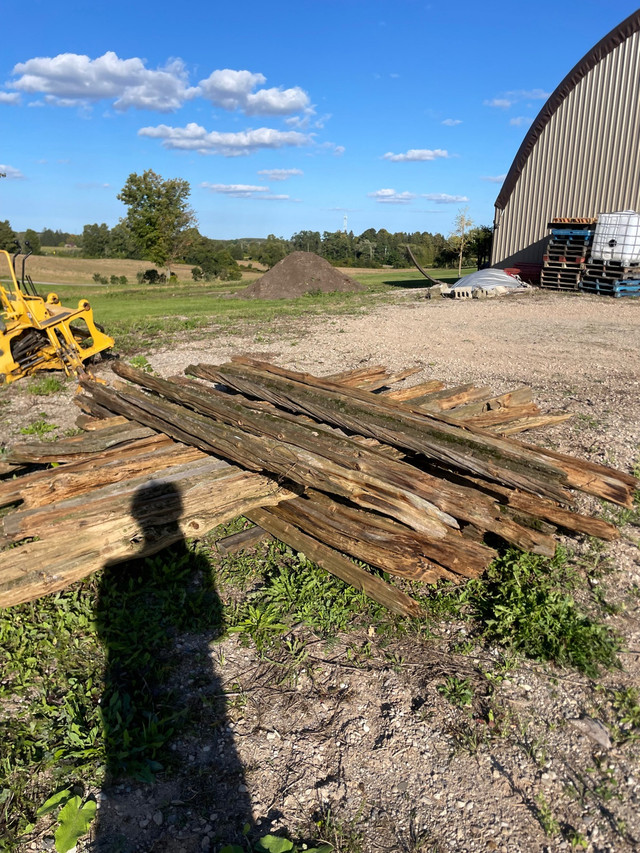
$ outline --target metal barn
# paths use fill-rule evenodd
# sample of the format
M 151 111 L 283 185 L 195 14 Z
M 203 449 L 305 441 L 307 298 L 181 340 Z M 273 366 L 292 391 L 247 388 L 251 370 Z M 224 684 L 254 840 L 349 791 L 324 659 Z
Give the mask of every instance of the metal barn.
M 523 140 L 495 203 L 494 234 L 491 263 L 504 269 L 523 262 L 540 263 L 547 240 L 548 222 L 555 217 L 596 217 L 599 213 L 640 208 L 640 13 L 638 9 L 597 43 L 568 74 L 548 99 Z

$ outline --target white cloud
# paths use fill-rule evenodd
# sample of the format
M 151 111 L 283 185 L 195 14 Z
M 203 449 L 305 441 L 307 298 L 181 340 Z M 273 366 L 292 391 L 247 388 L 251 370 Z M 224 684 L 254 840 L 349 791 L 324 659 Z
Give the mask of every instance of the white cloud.
M 223 184 L 214 184 L 207 182 L 202 182 L 199 187 L 212 191 L 211 192 L 239 198 L 255 197 L 256 193 L 269 193 L 269 187 L 265 186 L 255 185 L 231 184 L 227 185 Z
M 207 182 L 200 183 L 201 188 L 210 190 L 211 192 L 238 198 L 267 200 L 270 201 L 291 201 L 290 196 L 283 194 L 274 194 L 270 192 L 270 188 L 266 186 L 234 184 L 227 185 L 223 184 L 214 184 Z
M 400 154 L 396 154 L 389 152 L 383 155 L 383 159 L 395 162 L 417 162 L 432 161 L 436 159 L 450 157 L 448 151 L 441 149 L 409 149 L 406 153 Z
M 12 180 L 13 179 L 23 179 L 25 176 L 17 169 L 9 165 L 5 164 L 0 164 L 0 173 L 6 176 L 6 179 Z
M 156 70 L 148 69 L 141 58 L 120 59 L 114 51 L 109 51 L 94 60 L 85 55 L 69 53 L 61 54 L 54 57 L 37 57 L 16 65 L 12 73 L 18 77 L 10 86 L 28 94 L 43 94 L 47 103 L 59 106 L 91 103 L 104 99 L 115 99 L 115 108 L 122 111 L 131 108 L 170 112 L 179 108 L 184 101 L 195 96 L 198 90 L 189 86 L 184 64 L 178 59 L 170 61 L 165 67 Z
M 519 117 L 514 117 L 510 119 L 509 124 L 513 126 L 528 126 L 532 123 L 533 119 L 529 117 L 521 116 L 517 116 Z
M 163 124 L 155 127 L 145 127 L 138 130 L 138 135 L 162 140 L 162 145 L 168 149 L 193 151 L 203 154 L 220 154 L 227 157 L 247 155 L 261 149 L 277 149 L 285 147 L 299 147 L 311 144 L 311 137 L 295 131 L 280 131 L 270 128 L 260 128 L 237 132 L 209 132 L 196 123 L 190 123 L 183 127 L 171 127 Z
M 223 69 L 214 71 L 197 86 L 190 86 L 185 66 L 181 59 L 172 59 L 163 67 L 156 69 L 147 68 L 144 60 L 137 57 L 122 60 L 114 51 L 109 51 L 94 60 L 85 55 L 66 53 L 51 57 L 37 57 L 18 64 L 13 69 L 14 79 L 8 86 L 19 91 L 12 93 L 0 93 L 0 103 L 16 103 L 21 93 L 42 95 L 46 104 L 57 106 L 89 105 L 104 99 L 113 100 L 116 109 L 122 111 L 132 108 L 171 112 L 181 107 L 185 101 L 201 96 L 215 105 L 229 111 L 240 110 L 247 115 L 290 115 L 303 111 L 313 115 L 308 94 L 299 86 L 284 89 L 280 87 L 260 88 L 266 81 L 264 74 L 241 70 Z
M 268 178 L 273 181 L 283 181 L 295 176 L 301 176 L 304 174 L 302 170 L 294 168 L 290 169 L 267 169 L 258 171 L 257 174 L 266 176 Z
M 416 198 L 415 194 L 406 191 L 402 192 L 398 192 L 393 189 L 381 189 L 374 192 L 368 193 L 368 196 L 375 199 L 378 203 L 399 204 L 407 204 Z
M 450 118 L 444 119 L 441 123 L 446 126 L 452 126 L 450 127 L 456 126 L 462 123 L 462 120 Z
M 430 193 L 428 194 L 422 194 L 422 197 L 437 204 L 450 204 L 464 202 L 468 202 L 469 200 L 466 196 L 452 195 L 444 193 Z
M 493 183 L 502 183 L 506 177 L 506 172 L 505 174 L 494 176 L 481 176 L 481 180 L 487 181 Z
M 253 90 L 267 81 L 263 74 L 241 70 L 223 69 L 214 71 L 210 76 L 199 83 L 199 92 L 212 103 L 227 110 L 240 110 L 247 115 L 289 115 L 303 110 L 309 107 L 309 95 L 301 88 L 296 86 L 288 89 L 274 88 Z
M 486 106 L 494 107 L 504 109 L 508 109 L 513 105 L 514 101 L 506 98 L 495 98 L 486 100 L 482 103 Z

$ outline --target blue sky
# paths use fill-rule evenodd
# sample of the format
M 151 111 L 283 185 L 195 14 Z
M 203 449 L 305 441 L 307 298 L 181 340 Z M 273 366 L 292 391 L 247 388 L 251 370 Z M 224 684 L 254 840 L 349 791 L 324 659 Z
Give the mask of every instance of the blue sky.
M 152 169 L 163 176 L 188 179 L 201 233 L 214 238 L 289 236 L 301 229 L 336 231 L 344 226 L 358 234 L 368 228 L 450 233 L 457 210 L 466 207 L 475 224 L 492 224 L 494 200 L 526 130 L 550 93 L 587 50 L 636 8 L 633 3 L 598 0 L 476 3 L 463 0 L 449 4 L 411 0 L 314 0 L 230 3 L 210 2 L 47 2 L 32 0 L 28 12 L 6 33 L 0 58 L 0 111 L 3 129 L 0 152 L 0 219 L 8 219 L 15 230 L 53 228 L 78 233 L 87 222 L 114 225 L 126 211 L 116 197 L 130 173 Z

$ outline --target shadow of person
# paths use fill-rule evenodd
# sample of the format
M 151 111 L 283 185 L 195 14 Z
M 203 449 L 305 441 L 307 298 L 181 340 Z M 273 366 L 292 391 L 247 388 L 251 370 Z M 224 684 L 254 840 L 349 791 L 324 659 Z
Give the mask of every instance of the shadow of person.
M 97 627 L 106 652 L 105 690 L 101 702 L 106 758 L 106 779 L 99 801 L 91 849 L 103 853 L 198 851 L 217 848 L 219 842 L 239 842 L 248 823 L 251 828 L 251 803 L 229 725 L 222 684 L 214 672 L 211 643 L 223 634 L 222 608 L 207 559 L 189 547 L 182 536 L 179 525 L 183 501 L 174 485 L 157 480 L 137 490 L 130 509 L 140 528 L 140 553 L 154 554 L 134 561 L 106 565 L 101 578 L 97 610 Z

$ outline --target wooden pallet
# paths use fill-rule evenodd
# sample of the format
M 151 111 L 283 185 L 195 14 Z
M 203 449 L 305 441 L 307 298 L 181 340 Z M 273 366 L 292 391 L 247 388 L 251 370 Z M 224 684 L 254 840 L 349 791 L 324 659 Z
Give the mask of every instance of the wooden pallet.
M 640 297 L 640 279 L 610 282 L 586 281 L 581 282 L 580 289 L 585 292 L 596 293 L 602 295 L 610 295 L 618 298 L 623 297 L 637 298 Z

